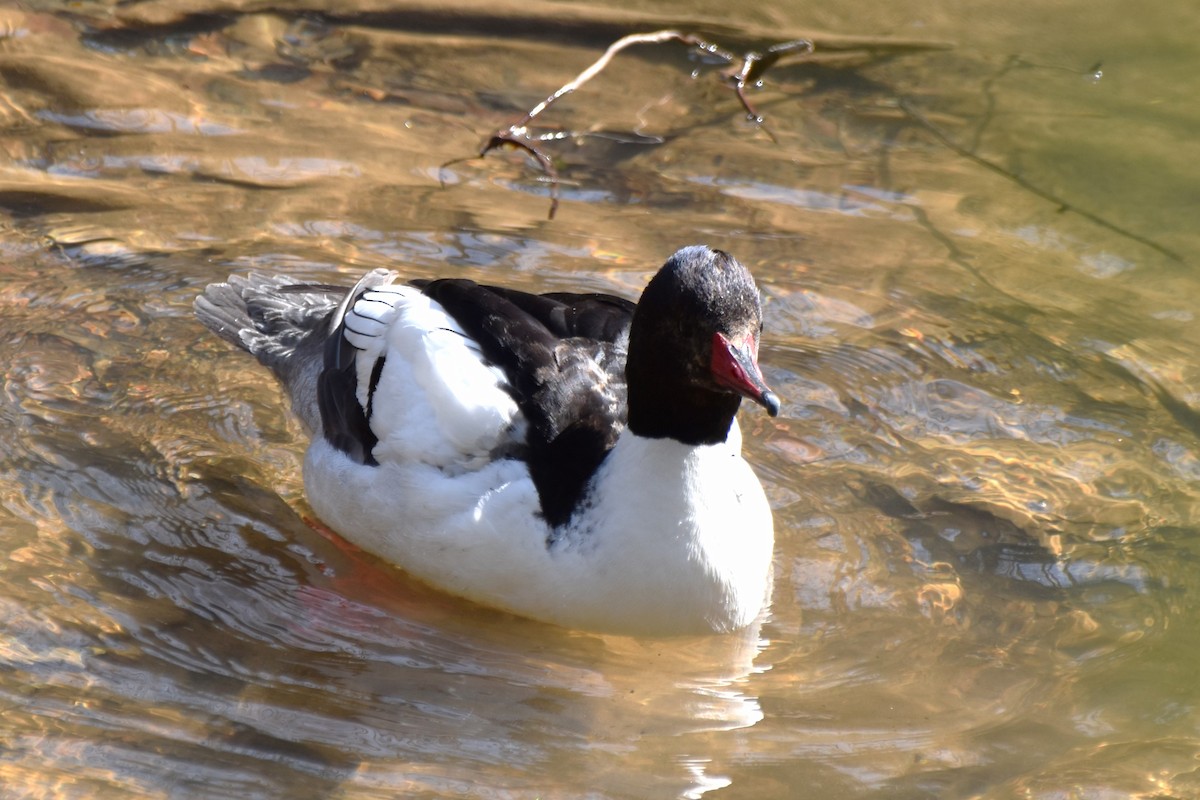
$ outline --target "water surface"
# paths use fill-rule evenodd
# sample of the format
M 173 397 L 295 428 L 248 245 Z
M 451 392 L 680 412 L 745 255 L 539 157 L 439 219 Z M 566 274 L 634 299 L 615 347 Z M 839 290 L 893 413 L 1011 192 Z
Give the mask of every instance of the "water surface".
M 1117 3 L 976 4 L 970 9 L 867 2 L 829 7 L 671 2 L 646 12 L 596 3 L 339 4 L 337 13 L 283 12 L 240 0 L 226 3 L 32 4 L 0 10 L 0 370 L 0 564 L 0 797 L 41 798 L 510 797 L 1179 798 L 1199 795 L 1200 542 L 1197 227 L 1200 13 L 1177 4 L 1130 11 Z M 478 608 L 424 588 L 328 534 L 304 504 L 299 467 L 306 439 L 268 375 L 194 322 L 190 302 L 206 283 L 253 268 L 329 283 L 384 265 L 416 277 L 452 274 L 544 291 L 579 286 L 634 296 L 670 251 L 699 240 L 732 251 L 756 273 L 767 302 L 763 369 L 786 403 L 780 419 L 745 410 L 746 447 L 775 507 L 778 544 L 772 617 L 738 637 L 642 641 L 566 631 Z M 766 124 L 749 122 L 715 66 L 678 45 L 634 49 L 537 120 L 562 179 L 553 221 L 547 180 L 521 153 L 471 154 L 627 33 L 669 26 L 700 33 L 738 53 L 809 34 L 818 44 L 814 58 L 782 63 L 749 95 Z

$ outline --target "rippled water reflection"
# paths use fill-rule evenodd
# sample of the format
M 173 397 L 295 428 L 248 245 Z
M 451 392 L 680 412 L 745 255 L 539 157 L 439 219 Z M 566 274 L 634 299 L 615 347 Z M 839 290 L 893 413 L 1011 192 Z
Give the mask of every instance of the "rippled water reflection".
M 1195 203 L 1195 12 L 1148 10 L 1118 32 L 1114 6 L 980 7 L 968 18 L 905 4 L 820 9 L 676 5 L 650 15 L 597 5 L 347 7 L 323 16 L 158 1 L 107 7 L 46 3 L 0 11 L 0 208 L 0 509 L 4 580 L 0 595 L 0 797 L 739 797 L 1186 797 L 1200 795 L 1197 662 L 1198 352 Z M 746 443 L 776 510 L 778 541 L 773 617 L 744 636 L 658 641 L 598 637 L 537 625 L 440 596 L 344 544 L 309 516 L 298 474 L 304 439 L 269 378 L 194 322 L 190 302 L 203 284 L 252 267 L 328 282 L 377 266 L 398 266 L 416 276 L 446 272 L 548 290 L 579 286 L 634 295 L 665 255 L 690 240 L 729 248 L 756 272 L 768 303 L 763 366 L 787 403 L 781 419 L 745 414 Z M 458 161 L 584 66 L 619 34 L 668 25 L 706 32 L 737 50 L 820 30 L 867 38 L 818 37 L 818 60 L 774 70 L 754 97 L 770 132 L 746 124 L 730 92 L 679 49 L 629 53 L 544 120 L 581 135 L 557 143 L 563 205 L 549 222 L 547 184 L 517 155 Z

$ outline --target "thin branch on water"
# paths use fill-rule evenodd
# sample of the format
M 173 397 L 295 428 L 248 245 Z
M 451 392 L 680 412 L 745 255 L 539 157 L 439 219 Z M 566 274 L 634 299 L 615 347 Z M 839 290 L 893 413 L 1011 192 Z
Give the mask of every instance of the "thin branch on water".
M 493 133 L 481 147 L 477 157 L 482 157 L 496 148 L 508 146 L 524 151 L 536 160 L 549 182 L 551 202 L 549 218 L 554 218 L 559 202 L 559 177 L 552 159 L 538 144 L 536 137 L 531 136 L 528 127 L 533 120 L 561 98 L 581 87 L 604 69 L 618 53 L 633 45 L 678 42 L 734 65 L 739 59 L 733 53 L 696 35 L 672 30 L 661 30 L 656 32 L 630 34 L 612 43 L 601 57 L 534 107 L 518 121 Z M 741 56 L 739 68 L 725 71 L 724 77 L 735 92 L 748 117 L 765 129 L 762 118 L 746 97 L 745 86 L 758 84 L 765 73 L 783 57 L 792 54 L 804 55 L 813 52 L 813 43 L 805 38 L 773 45 L 764 53 L 750 51 Z M 459 159 L 448 163 L 444 167 L 467 159 Z
M 750 103 L 745 94 L 746 84 L 756 85 L 760 83 L 764 74 L 785 55 L 793 53 L 804 55 L 811 54 L 814 50 L 814 44 L 805 38 L 772 45 L 764 55 L 752 50 L 744 55 L 741 68 L 726 75 L 727 80 L 733 87 L 738 98 L 750 119 L 760 125 L 764 122 L 763 118 Z

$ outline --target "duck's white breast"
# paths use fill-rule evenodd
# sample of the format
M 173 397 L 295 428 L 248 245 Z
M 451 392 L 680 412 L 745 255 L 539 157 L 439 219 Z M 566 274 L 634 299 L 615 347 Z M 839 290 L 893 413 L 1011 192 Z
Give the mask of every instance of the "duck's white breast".
M 578 569 L 592 579 L 579 578 L 577 594 L 592 593 L 577 611 L 576 625 L 603 629 L 616 622 L 646 633 L 720 631 L 738 628 L 755 619 L 766 601 L 773 545 L 773 524 L 769 506 L 759 480 L 739 453 L 740 435 L 735 420 L 727 443 L 696 447 L 668 439 L 647 439 L 625 432 L 596 475 L 588 503 L 559 535 L 554 548 L 560 561 L 576 560 Z
M 553 530 L 540 518 L 537 494 L 523 462 L 507 458 L 455 476 L 428 464 L 385 462 L 376 467 L 357 464 L 324 441 L 313 442 L 305 464 L 306 490 L 317 514 L 352 542 L 444 590 L 515 613 L 571 627 L 634 634 L 676 634 L 731 630 L 752 622 L 766 600 L 773 537 L 770 510 L 760 485 L 745 461 L 727 444 L 693 449 L 670 440 L 648 440 L 625 433 L 598 473 L 586 503 L 567 526 Z

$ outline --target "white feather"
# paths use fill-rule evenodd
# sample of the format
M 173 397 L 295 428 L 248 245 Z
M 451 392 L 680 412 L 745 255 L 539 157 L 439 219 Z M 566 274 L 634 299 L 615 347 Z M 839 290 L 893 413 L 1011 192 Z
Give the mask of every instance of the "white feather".
M 361 348 L 357 362 L 359 402 L 366 408 L 366 388 L 377 357 L 386 357 L 373 397 L 371 426 L 379 440 L 374 452 L 377 461 L 419 462 L 455 472 L 479 467 L 497 450 L 510 444 L 523 423 L 518 407 L 504 388 L 505 378 L 503 371 L 482 361 L 477 344 L 463 333 L 459 325 L 436 303 L 412 286 L 389 286 L 369 293 L 352 307 L 346 322 L 356 328 L 366 319 L 384 327 L 372 340 L 352 343 Z M 380 302 L 378 296 L 386 294 L 389 303 Z

